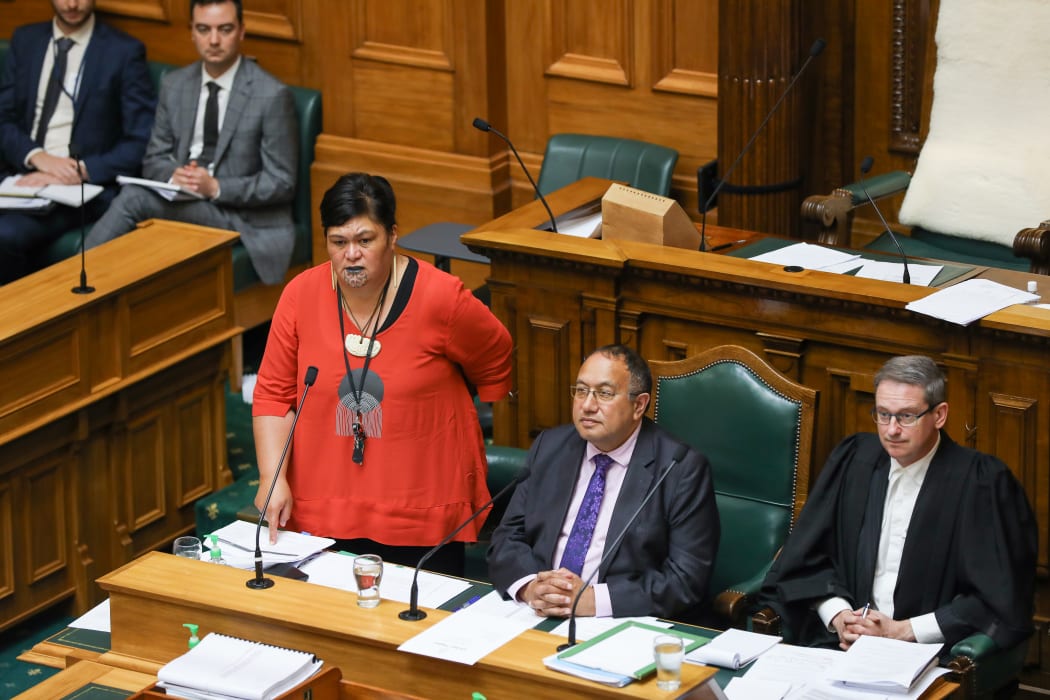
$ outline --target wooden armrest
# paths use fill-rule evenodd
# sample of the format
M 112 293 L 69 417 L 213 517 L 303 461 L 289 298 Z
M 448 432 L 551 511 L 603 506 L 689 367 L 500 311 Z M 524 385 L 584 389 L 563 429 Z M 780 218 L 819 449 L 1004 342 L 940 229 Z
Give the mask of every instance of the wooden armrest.
M 1044 221 L 1037 227 L 1022 229 L 1015 237 L 1013 245 L 1014 255 L 1027 258 L 1031 261 L 1031 272 L 1042 275 L 1050 275 L 1050 220 Z
M 766 607 L 761 609 L 752 616 L 752 630 L 757 633 L 773 635 L 779 636 L 781 631 L 781 620 L 776 612 L 771 607 Z
M 812 195 L 803 201 L 801 212 L 804 229 L 806 222 L 816 223 L 819 230 L 817 241 L 823 244 L 847 247 L 851 246 L 851 232 L 854 213 L 857 207 L 867 205 L 867 197 L 863 195 L 864 189 L 875 200 L 898 194 L 906 190 L 910 181 L 910 173 L 903 171 L 893 171 L 863 180 L 863 189 L 860 182 L 852 183 L 836 189 L 830 195 Z

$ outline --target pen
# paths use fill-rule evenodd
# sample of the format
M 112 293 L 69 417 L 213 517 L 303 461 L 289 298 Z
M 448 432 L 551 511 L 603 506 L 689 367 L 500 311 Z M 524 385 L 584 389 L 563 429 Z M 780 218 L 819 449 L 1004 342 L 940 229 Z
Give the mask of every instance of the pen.
M 861 618 L 862 619 L 866 619 L 867 616 L 870 609 L 870 603 L 866 603 L 862 611 Z
M 467 608 L 471 605 L 479 600 L 481 596 L 475 595 L 469 599 L 460 606 L 459 610 L 463 610 Z
M 747 242 L 746 238 L 739 240 L 722 244 L 712 247 L 711 250 L 713 252 L 726 249 L 736 245 L 742 244 Z

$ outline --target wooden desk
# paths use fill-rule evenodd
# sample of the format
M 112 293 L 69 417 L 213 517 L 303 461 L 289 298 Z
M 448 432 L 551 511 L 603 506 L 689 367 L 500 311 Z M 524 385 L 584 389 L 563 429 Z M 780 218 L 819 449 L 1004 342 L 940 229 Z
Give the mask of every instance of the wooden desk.
M 311 652 L 341 669 L 344 679 L 430 698 L 467 698 L 476 690 L 494 699 L 529 696 L 539 698 L 651 698 L 668 696 L 656 688 L 655 678 L 616 689 L 545 669 L 541 659 L 555 652 L 556 637 L 531 629 L 471 667 L 397 651 L 399 645 L 451 613 L 433 610 L 423 622 L 406 622 L 396 616 L 406 605 L 385 600 L 373 610 L 358 608 L 354 593 L 280 578 L 272 589 L 257 592 L 244 587 L 250 572 L 182 559 L 155 551 L 101 578 L 99 583 L 111 596 L 112 650 L 98 659 L 110 665 L 151 673 L 186 649 L 185 621 L 199 624 L 201 636 L 214 631 Z M 683 697 L 714 675 L 714 670 L 687 664 L 683 670 Z
M 572 238 L 530 229 L 545 217 L 531 204 L 463 236 L 463 243 L 491 259 L 492 310 L 515 337 L 515 398 L 494 405 L 494 441 L 526 448 L 541 430 L 571 421 L 571 403 L 564 393 L 585 354 L 605 343 L 624 342 L 651 360 L 677 360 L 721 344 L 737 344 L 752 350 L 790 378 L 820 391 L 811 478 L 815 478 L 831 449 L 847 434 L 875 430 L 868 413 L 873 404 L 873 374 L 888 357 L 904 354 L 928 354 L 942 366 L 948 378 L 948 433 L 958 442 L 995 455 L 1009 465 L 1024 486 L 1038 518 L 1040 536 L 1038 621 L 1045 624 L 1050 614 L 1048 531 L 1050 522 L 1050 381 L 1050 311 L 1028 306 L 1012 306 L 965 328 L 910 312 L 904 305 L 929 293 L 925 288 L 812 271 L 790 274 L 778 266 L 719 255 L 637 243 Z M 1050 278 L 983 269 L 981 275 L 1021 287 L 1034 278 L 1043 294 L 1050 294 Z M 712 245 L 748 238 L 756 234 L 708 226 Z
M 80 258 L 70 259 L 0 288 L 0 515 L 0 630 L 62 600 L 73 598 L 80 612 L 102 599 L 93 579 L 193 528 L 193 501 L 229 481 L 225 458 L 224 382 L 229 359 L 229 340 L 239 332 L 233 321 L 231 251 L 236 233 L 157 220 L 86 254 L 89 282 L 97 291 L 77 296 L 69 291 L 79 280 Z

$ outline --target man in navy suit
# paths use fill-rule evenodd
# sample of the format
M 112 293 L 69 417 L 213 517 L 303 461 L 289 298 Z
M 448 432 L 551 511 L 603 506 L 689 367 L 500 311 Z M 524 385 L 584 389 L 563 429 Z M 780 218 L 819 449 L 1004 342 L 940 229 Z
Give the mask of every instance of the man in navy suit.
M 13 33 L 0 84 L 0 161 L 20 176 L 18 185 L 78 184 L 83 180 L 105 186 L 104 192 L 86 206 L 87 221 L 98 219 L 116 194 L 116 175 L 138 173 L 153 122 L 155 99 L 142 42 L 96 20 L 93 0 L 51 0 L 55 15 L 53 21 L 20 27 Z M 37 214 L 7 211 L 0 213 L 0 285 L 33 271 L 33 255 L 82 221 L 79 208 L 56 205 L 52 210 Z
M 644 416 L 650 397 L 652 378 L 646 361 L 622 344 L 600 347 L 585 360 L 571 389 L 573 400 L 573 424 L 546 430 L 537 437 L 527 457 L 531 475 L 517 487 L 500 525 L 494 532 L 488 557 L 490 577 L 499 592 L 526 603 L 542 616 L 568 617 L 573 599 L 597 568 L 597 577 L 584 590 L 577 608 L 577 616 L 687 616 L 707 598 L 707 588 L 718 545 L 720 528 L 709 465 L 705 457 L 692 449 L 674 466 L 616 548 L 612 545 L 682 444 Z M 598 569 L 602 556 L 610 558 Z

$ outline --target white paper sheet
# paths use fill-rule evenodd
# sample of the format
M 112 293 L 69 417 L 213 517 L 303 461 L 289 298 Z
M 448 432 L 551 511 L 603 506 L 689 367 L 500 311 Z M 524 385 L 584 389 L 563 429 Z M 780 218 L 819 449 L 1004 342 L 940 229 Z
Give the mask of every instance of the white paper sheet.
M 835 250 L 821 246 L 805 243 L 797 243 L 750 258 L 752 260 L 787 266 L 791 265 L 800 266 L 807 269 L 823 269 L 827 267 L 858 259 L 860 255 Z
M 686 655 L 685 660 L 692 663 L 718 666 L 735 670 L 749 663 L 781 642 L 782 638 L 778 636 L 759 634 L 730 628 L 717 636 L 707 644 L 696 649 Z
M 86 629 L 104 632 L 111 632 L 110 607 L 110 602 L 108 598 L 69 624 L 68 626 L 74 628 Z
M 866 260 L 862 268 L 856 273 L 856 277 L 902 283 L 904 267 L 903 263 Z M 910 284 L 920 286 L 929 286 L 943 268 L 943 266 L 910 263 L 908 267 Z
M 725 694 L 729 700 L 781 700 L 791 691 L 791 684 L 785 681 L 760 680 L 743 677 L 736 677 L 731 679 L 724 689 Z
M 476 604 L 451 615 L 408 640 L 398 647 L 398 650 L 464 664 L 471 665 L 516 637 L 532 625 L 515 617 L 498 617 L 476 609 Z
M 906 308 L 914 312 L 938 318 L 964 326 L 997 311 L 1012 305 L 1039 301 L 1039 296 L 988 280 L 972 278 L 933 293 L 923 298 L 907 304 Z

